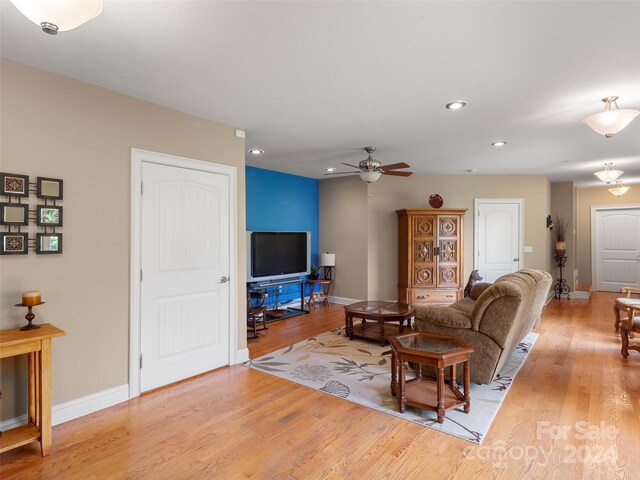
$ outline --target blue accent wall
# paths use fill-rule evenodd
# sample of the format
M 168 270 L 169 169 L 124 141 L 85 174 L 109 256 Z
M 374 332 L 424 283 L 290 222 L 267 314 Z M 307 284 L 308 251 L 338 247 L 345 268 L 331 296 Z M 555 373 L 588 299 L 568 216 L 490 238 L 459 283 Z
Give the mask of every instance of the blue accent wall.
M 246 171 L 246 227 L 248 231 L 258 230 L 267 231 L 311 231 L 311 263 L 316 266 L 319 262 L 319 180 L 300 176 L 247 166 Z M 279 301 L 290 300 L 299 295 L 295 293 L 296 287 L 284 287 Z M 276 299 L 269 299 L 270 303 Z

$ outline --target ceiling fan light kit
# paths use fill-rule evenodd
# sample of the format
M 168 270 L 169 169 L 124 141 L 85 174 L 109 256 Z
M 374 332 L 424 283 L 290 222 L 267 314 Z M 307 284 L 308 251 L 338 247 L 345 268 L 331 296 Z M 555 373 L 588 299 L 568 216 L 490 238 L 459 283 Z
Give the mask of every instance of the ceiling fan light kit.
M 610 96 L 601 100 L 605 103 L 604 111 L 588 116 L 582 121 L 597 133 L 604 135 L 607 138 L 611 138 L 615 134 L 619 132 L 627 126 L 636 117 L 640 114 L 640 111 L 632 109 L 619 109 L 617 102 L 618 96 Z
M 613 182 L 617 180 L 624 172 L 620 170 L 612 169 L 612 163 L 605 163 L 605 169 L 600 171 L 595 172 L 594 175 L 598 177 L 603 182 L 608 184 Z
M 39 25 L 45 33 L 55 35 L 59 32 L 71 30 L 78 27 L 92 19 L 97 17 L 102 11 L 102 0 L 11 0 L 15 7 L 26 17 L 37 25 Z
M 327 175 L 358 174 L 362 180 L 368 183 L 375 183 L 382 175 L 399 176 L 410 176 L 414 172 L 400 171 L 395 171 L 399 169 L 410 168 L 410 165 L 402 162 L 387 165 L 383 165 L 377 160 L 373 159 L 372 155 L 376 148 L 375 146 L 368 146 L 363 148 L 368 154 L 367 159 L 360 161 L 358 165 L 354 165 L 343 162 L 341 163 L 358 170 L 346 172 L 334 172 L 324 174 Z

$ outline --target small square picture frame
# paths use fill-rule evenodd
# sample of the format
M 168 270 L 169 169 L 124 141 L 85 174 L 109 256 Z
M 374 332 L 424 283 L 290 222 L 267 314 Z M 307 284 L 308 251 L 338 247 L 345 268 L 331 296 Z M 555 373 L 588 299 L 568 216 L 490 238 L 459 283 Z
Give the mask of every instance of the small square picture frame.
M 30 192 L 29 179 L 28 175 L 6 173 L 4 172 L 0 172 L 0 195 L 7 196 L 28 197 Z
M 37 225 L 47 227 L 62 227 L 63 223 L 63 206 L 45 205 L 37 205 Z
M 28 233 L 24 232 L 0 232 L 0 255 L 27 255 L 29 246 L 28 241 Z
M 62 233 L 36 233 L 36 254 L 61 254 L 63 245 L 62 240 Z
M 29 222 L 29 212 L 27 204 L 12 203 L 0 202 L 0 225 L 17 226 L 27 226 Z M 14 216 L 16 213 L 22 216 L 22 220 L 17 220 Z M 18 211 L 22 209 L 22 214 Z
M 63 200 L 63 180 L 61 179 L 45 177 L 37 177 L 37 197 L 44 199 Z

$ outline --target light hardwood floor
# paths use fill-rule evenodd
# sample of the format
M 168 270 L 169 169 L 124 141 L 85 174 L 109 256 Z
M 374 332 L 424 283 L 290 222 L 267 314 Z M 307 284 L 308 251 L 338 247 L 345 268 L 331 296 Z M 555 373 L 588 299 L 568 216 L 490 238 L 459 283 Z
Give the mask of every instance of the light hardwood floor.
M 639 478 L 640 462 L 640 354 L 632 351 L 627 361 L 620 356 L 620 338 L 613 330 L 613 294 L 595 293 L 590 300 L 552 300 L 545 310 L 538 340 L 508 394 L 481 447 L 465 441 L 242 366 L 224 368 L 55 427 L 52 454 L 42 459 L 35 443 L 2 455 L 1 479 L 234 479 L 257 478 L 310 479 L 335 478 L 366 479 L 525 478 Z M 252 358 L 334 327 L 344 322 L 341 306 L 318 308 L 313 314 L 271 324 L 267 334 L 249 344 Z

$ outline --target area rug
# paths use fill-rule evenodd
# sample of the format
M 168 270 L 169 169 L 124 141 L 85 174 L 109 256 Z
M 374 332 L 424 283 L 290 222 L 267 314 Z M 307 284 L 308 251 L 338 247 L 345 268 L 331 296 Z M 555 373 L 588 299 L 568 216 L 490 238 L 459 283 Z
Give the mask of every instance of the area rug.
M 390 392 L 391 366 L 391 355 L 389 345 L 382 347 L 377 343 L 356 339 L 350 341 L 345 335 L 343 328 L 338 328 L 287 347 L 245 363 L 244 365 L 278 377 L 310 387 L 321 391 L 418 424 L 480 444 L 486 434 L 518 371 L 523 364 L 538 335 L 532 332 L 518 345 L 514 353 L 490 385 L 471 384 L 471 412 L 466 415 L 461 407 L 447 411 L 444 423 L 438 424 L 435 412 L 422 410 L 407 406 L 404 414 L 399 414 L 397 400 Z

